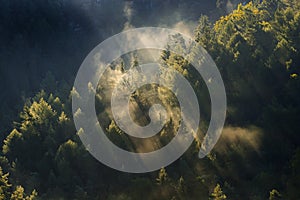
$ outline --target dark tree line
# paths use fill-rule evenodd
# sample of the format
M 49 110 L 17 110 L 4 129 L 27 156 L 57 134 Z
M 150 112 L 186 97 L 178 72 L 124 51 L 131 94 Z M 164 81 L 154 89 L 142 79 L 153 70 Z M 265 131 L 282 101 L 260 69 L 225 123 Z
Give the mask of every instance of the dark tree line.
M 11 1 L 5 1 L 0 14 L 1 23 L 10 29 L 0 29 L 4 46 L 9 47 L 6 54 L 1 54 L 1 77 L 7 74 L 14 73 L 3 80 L 11 82 L 10 76 L 19 81 L 10 85 L 11 91 L 3 90 L 1 98 L 5 100 L 5 95 L 14 96 L 21 87 L 25 92 L 24 96 L 30 95 L 39 89 L 42 90 L 30 98 L 24 98 L 24 106 L 15 98 L 11 103 L 21 110 L 10 131 L 5 126 L 0 164 L 0 199 L 142 199 L 271 199 L 299 199 L 300 175 L 300 137 L 298 133 L 300 117 L 299 73 L 300 59 L 300 5 L 298 0 L 265 0 L 240 4 L 232 13 L 222 16 L 215 23 L 205 16 L 201 17 L 195 30 L 195 40 L 207 50 L 216 62 L 225 82 L 228 100 L 227 122 L 221 139 L 209 156 L 199 161 L 197 155 L 200 141 L 196 140 L 187 152 L 173 164 L 156 172 L 144 174 L 130 174 L 118 172 L 103 165 L 97 161 L 87 152 L 76 134 L 72 118 L 70 92 L 74 74 L 85 54 L 93 47 L 92 43 L 84 44 L 86 37 L 98 33 L 94 28 L 93 23 L 103 24 L 103 30 L 115 31 L 124 28 L 119 23 L 112 27 L 110 22 L 93 22 L 88 20 L 88 15 L 79 16 L 75 6 L 67 6 L 68 1 L 48 1 L 46 5 L 39 1 L 15 3 Z M 181 57 L 164 50 L 161 55 L 163 64 L 173 67 L 191 81 L 204 108 L 204 119 L 209 118 L 207 94 L 202 94 L 203 82 L 194 72 L 191 65 Z M 108 136 L 115 142 L 125 148 L 131 149 L 134 144 L 112 121 L 101 122 L 106 126 Z M 151 10 L 151 5 L 163 10 L 167 3 L 160 5 L 154 0 L 145 4 L 139 3 L 134 4 L 136 12 Z M 107 1 L 91 1 L 91 7 L 112 6 L 121 13 L 123 8 L 116 0 L 111 3 Z M 152 90 L 160 95 L 160 102 L 173 101 L 172 96 L 163 89 L 152 86 Z M 10 111 L 5 104 L 1 110 L 1 124 L 10 115 L 14 115 L 15 111 Z M 171 125 L 176 126 L 175 122 L 168 125 L 161 136 L 161 140 L 167 140 Z M 110 71 L 123 73 L 127 70 L 122 62 Z M 196 1 L 187 1 L 181 4 L 171 1 L 167 2 L 189 7 L 196 4 Z M 105 111 L 102 104 L 98 104 L 99 120 Z M 149 102 L 137 93 L 141 107 Z M 61 51 L 74 59 L 59 59 Z M 23 71 L 15 73 L 8 66 L 21 66 L 16 68 Z M 52 71 L 42 78 L 38 75 L 43 71 Z M 218 9 L 222 9 L 223 1 L 218 1 Z M 119 21 L 126 22 L 126 17 L 119 16 Z M 174 37 L 175 43 L 180 45 L 180 38 Z M 52 46 L 53 37 L 60 41 Z M 94 40 L 101 40 L 100 36 L 94 36 Z M 44 57 L 51 63 L 45 64 Z M 28 49 L 37 53 L 29 54 Z M 63 78 L 65 73 L 71 77 Z M 201 127 L 207 126 L 206 121 Z

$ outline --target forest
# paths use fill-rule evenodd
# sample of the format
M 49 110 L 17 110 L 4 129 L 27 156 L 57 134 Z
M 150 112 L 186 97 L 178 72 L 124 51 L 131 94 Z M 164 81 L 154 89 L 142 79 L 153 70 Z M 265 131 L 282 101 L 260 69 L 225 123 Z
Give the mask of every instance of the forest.
M 68 199 L 131 200 L 241 200 L 300 200 L 300 134 L 300 93 L 300 43 L 300 0 L 253 0 L 249 1 L 227 0 L 133 0 L 129 1 L 119 0 L 1 0 L 0 13 L 0 84 L 0 137 L 2 149 L 0 155 L 0 199 L 7 200 Z M 107 38 L 122 31 L 145 26 L 173 28 L 189 35 L 210 54 L 218 67 L 224 82 L 227 98 L 227 108 L 225 125 L 220 139 L 209 155 L 202 159 L 197 158 L 202 139 L 197 137 L 189 149 L 175 162 L 157 171 L 138 174 L 121 172 L 110 168 L 97 160 L 88 152 L 79 137 L 73 121 L 72 104 L 73 85 L 77 71 L 86 56 L 94 47 Z M 170 141 L 179 125 L 179 119 L 175 117 L 178 110 L 178 102 L 172 93 L 164 88 L 156 85 L 148 85 L 137 90 L 134 95 L 134 103 L 140 108 L 133 111 L 139 124 L 148 124 L 146 113 L 153 102 L 158 102 L 175 115 L 155 137 L 145 141 L 137 140 L 127 135 L 117 126 L 111 114 L 109 97 L 115 80 L 111 78 L 138 66 L 149 52 L 134 52 L 115 61 L 100 80 L 96 90 L 95 106 L 99 123 L 105 128 L 107 137 L 117 145 L 128 151 L 145 152 L 156 150 Z M 167 50 L 159 52 L 161 65 L 173 68 L 187 78 L 195 90 L 201 109 L 200 135 L 206 133 L 211 113 L 208 92 L 204 82 L 186 59 Z M 181 48 L 180 38 L 174 36 L 169 44 Z M 157 97 L 150 99 L 142 94 L 149 92 Z

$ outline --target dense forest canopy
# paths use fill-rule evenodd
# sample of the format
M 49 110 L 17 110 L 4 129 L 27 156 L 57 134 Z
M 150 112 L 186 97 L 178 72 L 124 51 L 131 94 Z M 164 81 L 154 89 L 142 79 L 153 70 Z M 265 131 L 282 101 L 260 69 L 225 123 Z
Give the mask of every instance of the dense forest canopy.
M 36 0 L 27 1 L 3 0 L 0 9 L 0 72 L 1 86 L 0 125 L 2 148 L 0 160 L 0 199 L 109 199 L 113 200 L 146 199 L 250 199 L 286 199 L 297 200 L 300 196 L 300 138 L 299 134 L 300 106 L 300 2 L 296 0 L 261 0 L 245 1 L 223 0 L 212 1 L 208 0 L 170 0 L 166 1 L 150 0 L 137 1 L 107 0 L 42 1 Z M 202 138 L 197 138 L 185 154 L 171 165 L 158 171 L 144 174 L 130 174 L 116 171 L 100 163 L 89 154 L 76 134 L 71 108 L 71 94 L 77 92 L 72 87 L 75 75 L 82 61 L 91 49 L 106 38 L 123 30 L 143 26 L 156 26 L 169 27 L 193 35 L 195 41 L 205 48 L 215 61 L 223 78 L 227 93 L 228 105 L 226 122 L 221 138 L 209 156 L 199 160 L 197 155 Z M 105 127 L 108 138 L 123 149 L 139 152 L 148 152 L 159 148 L 169 142 L 178 126 L 178 102 L 172 93 L 165 88 L 154 85 L 147 85 L 136 91 L 132 103 L 138 124 L 147 124 L 148 120 L 145 114 L 153 102 L 158 102 L 173 112 L 173 117 L 156 137 L 143 141 L 128 137 L 116 124 L 112 118 L 108 100 L 116 77 L 137 66 L 149 52 L 126 55 L 113 63 L 97 86 L 96 107 L 99 122 Z M 206 87 L 189 62 L 180 56 L 166 50 L 160 53 L 161 64 L 175 69 L 188 79 L 195 90 L 200 103 L 202 120 L 200 126 L 200 134 L 205 133 L 210 115 L 210 103 Z M 180 49 L 180 38 L 174 37 L 170 44 L 177 45 Z M 157 97 L 150 99 L 142 94 L 147 91 Z

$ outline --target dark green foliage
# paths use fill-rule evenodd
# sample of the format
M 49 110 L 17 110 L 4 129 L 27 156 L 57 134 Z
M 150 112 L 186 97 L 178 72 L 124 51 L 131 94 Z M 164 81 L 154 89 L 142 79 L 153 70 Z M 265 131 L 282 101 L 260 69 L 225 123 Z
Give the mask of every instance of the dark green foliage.
M 21 186 L 14 186 L 11 184 L 10 184 L 8 179 L 9 177 L 9 173 L 4 174 L 1 167 L 0 168 L 0 199 L 7 200 L 5 199 L 16 200 L 32 200 L 36 199 L 37 193 L 34 189 L 31 194 L 27 196 L 24 192 L 24 188 Z
M 92 12 L 83 14 L 72 1 L 19 1 L 3 1 L 0 10 L 1 52 L 6 52 L 0 55 L 0 76 L 4 83 L 0 86 L 3 91 L 0 97 L 2 101 L 0 118 L 3 132 L 3 142 L 0 160 L 0 199 L 34 199 L 38 190 L 40 199 L 118 199 L 122 200 L 149 199 L 197 200 L 218 199 L 298 199 L 300 184 L 300 138 L 299 134 L 300 108 L 300 34 L 300 5 L 298 0 L 276 0 L 252 1 L 244 5 L 240 5 L 231 13 L 222 17 L 214 22 L 200 12 L 199 2 L 194 0 L 182 1 L 165 1 L 149 0 L 128 2 L 102 0 L 90 1 L 89 8 Z M 87 52 L 104 37 L 122 30 L 126 20 L 135 25 L 151 23 L 160 24 L 177 14 L 185 19 L 190 15 L 190 20 L 200 17 L 194 36 L 195 40 L 206 49 L 216 62 L 224 80 L 228 99 L 228 111 L 226 125 L 220 140 L 212 152 L 206 158 L 199 160 L 197 156 L 202 137 L 199 137 L 182 157 L 171 165 L 156 172 L 144 174 L 130 174 L 118 172 L 107 167 L 97 161 L 88 153 L 78 137 L 73 123 L 71 110 L 70 91 L 75 72 Z M 157 138 L 152 138 L 144 143 L 128 136 L 109 117 L 111 113 L 103 108 L 110 103 L 100 91 L 105 87 L 105 79 L 100 81 L 95 105 L 100 123 L 105 127 L 108 137 L 120 147 L 130 151 L 153 150 L 147 144 L 160 146 L 168 142 L 175 132 L 178 122 L 175 118 L 169 121 Z M 210 103 L 208 92 L 202 79 L 182 56 L 171 53 L 167 49 L 161 53 L 161 61 L 164 66 L 174 68 L 188 79 L 195 90 L 200 103 L 202 120 L 199 135 L 204 135 L 210 115 Z M 154 99 L 148 99 L 141 94 L 147 90 L 158 96 L 155 100 L 171 109 L 178 109 L 178 102 L 167 89 L 153 85 L 148 85 L 134 93 L 134 102 L 139 109 L 134 110 L 135 114 L 145 114 Z M 138 67 L 138 57 L 129 61 L 125 59 L 109 70 L 113 74 L 124 74 L 129 67 L 124 63 L 131 63 L 133 67 Z M 226 13 L 226 4 L 233 1 L 219 0 L 208 5 L 214 7 L 216 2 L 217 15 Z M 180 51 L 184 46 L 181 36 L 175 35 L 170 37 L 170 43 Z M 125 5 L 131 5 L 135 12 L 131 18 L 123 10 Z M 162 14 L 160 23 L 150 17 L 161 13 L 166 13 L 166 19 Z M 8 125 L 17 112 L 21 112 L 10 130 Z M 27 99 L 23 96 L 30 96 L 41 89 L 33 98 Z M 147 116 L 137 122 L 146 124 Z M 8 67 L 16 66 L 17 73 Z M 98 20 L 89 20 L 90 14 Z M 118 15 L 112 15 L 111 9 Z M 27 191 L 33 191 L 29 197 Z M 9 87 L 9 92 L 3 87 Z M 18 91 L 25 91 L 22 95 Z

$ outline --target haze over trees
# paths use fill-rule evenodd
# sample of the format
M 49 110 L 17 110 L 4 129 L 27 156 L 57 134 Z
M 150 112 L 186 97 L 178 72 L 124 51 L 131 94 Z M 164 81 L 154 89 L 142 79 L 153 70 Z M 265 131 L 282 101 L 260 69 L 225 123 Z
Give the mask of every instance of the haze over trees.
M 215 1 L 203 1 L 202 6 L 196 0 L 180 1 L 158 1 L 154 0 L 136 1 L 105 0 L 91 1 L 59 1 L 4 1 L 0 9 L 0 46 L 1 110 L 0 114 L 2 149 L 0 160 L 0 199 L 129 199 L 215 199 L 286 199 L 297 200 L 300 195 L 300 138 L 299 134 L 300 108 L 300 2 L 296 0 L 268 0 L 244 2 L 235 6 L 238 2 L 221 0 Z M 108 36 L 130 27 L 146 25 L 164 25 L 170 27 L 182 28 L 182 21 L 190 25 L 183 28 L 193 33 L 195 40 L 205 48 L 215 61 L 222 75 L 226 87 L 228 107 L 225 129 L 218 143 L 210 154 L 202 160 L 198 160 L 198 152 L 201 139 L 197 138 L 185 154 L 171 165 L 158 171 L 144 174 L 134 174 L 122 173 L 109 168 L 96 160 L 88 153 L 77 135 L 72 119 L 70 94 L 77 91 L 72 90 L 75 73 L 86 55 L 92 48 Z M 125 73 L 129 68 L 135 68 L 145 55 L 136 53 L 135 56 L 127 55 L 114 62 L 97 86 L 96 107 L 99 121 L 106 129 L 106 134 L 114 143 L 127 150 L 140 152 L 152 151 L 169 142 L 179 122 L 175 115 L 157 136 L 143 142 L 130 137 L 123 133 L 111 117 L 111 112 L 107 107 L 114 80 L 109 78 Z M 200 125 L 201 132 L 205 133 L 210 115 L 210 103 L 207 90 L 201 77 L 194 72 L 192 66 L 182 57 L 166 51 L 160 52 L 161 64 L 173 68 L 184 75 L 196 90 L 203 119 Z M 159 102 L 174 113 L 178 110 L 178 103 L 173 95 L 165 88 L 154 85 L 148 85 L 137 90 L 133 96 L 133 113 L 137 116 L 144 115 L 153 102 Z M 180 38 L 173 36 L 170 45 L 181 45 Z M 155 94 L 156 98 L 148 99 L 142 94 L 146 91 Z M 146 124 L 148 119 L 137 117 L 137 123 Z M 231 3 L 233 10 L 228 10 Z

